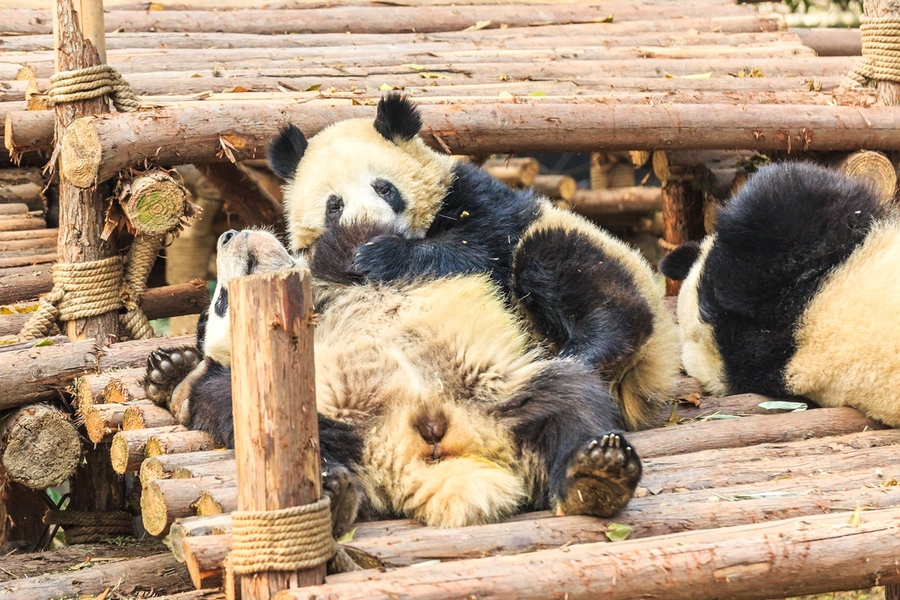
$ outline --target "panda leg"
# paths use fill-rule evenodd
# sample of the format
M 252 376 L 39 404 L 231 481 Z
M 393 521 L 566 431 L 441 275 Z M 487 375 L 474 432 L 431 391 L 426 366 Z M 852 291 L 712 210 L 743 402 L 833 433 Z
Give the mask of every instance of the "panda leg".
M 336 538 L 345 534 L 355 522 L 364 498 L 361 485 L 355 471 L 361 461 L 363 446 L 362 439 L 354 428 L 344 423 L 333 420 L 319 413 L 318 423 L 322 469 L 323 492 L 330 498 L 331 507 L 333 534 Z
M 142 383 L 148 399 L 161 406 L 169 408 L 174 390 L 199 363 L 201 359 L 201 354 L 196 347 L 184 346 L 186 347 L 158 349 L 152 352 L 147 359 L 146 373 Z
M 625 438 L 621 413 L 602 382 L 586 365 L 570 360 L 551 360 L 512 398 L 497 410 L 497 415 L 508 424 L 516 442 L 525 455 L 531 454 L 537 457 L 539 473 L 531 474 L 534 480 L 545 483 L 543 498 L 545 503 L 559 514 L 584 514 L 602 517 L 612 516 L 627 504 L 636 489 L 642 470 L 640 458 Z
M 611 369 L 637 352 L 653 330 L 653 314 L 650 305 L 638 289 L 628 267 L 604 250 L 594 237 L 569 223 L 545 226 L 539 221 L 523 238 L 516 253 L 513 268 L 513 294 L 539 332 L 555 345 L 561 357 L 573 357 L 601 370 Z

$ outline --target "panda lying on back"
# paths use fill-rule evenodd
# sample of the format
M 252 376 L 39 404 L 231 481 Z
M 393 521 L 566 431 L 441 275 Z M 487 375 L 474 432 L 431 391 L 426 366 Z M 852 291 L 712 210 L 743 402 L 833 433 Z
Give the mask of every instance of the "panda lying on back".
M 644 425 L 661 400 L 669 395 L 679 371 L 677 327 L 662 303 L 662 287 L 641 254 L 579 216 L 558 208 L 531 190 L 512 190 L 476 166 L 434 152 L 417 136 L 422 124 L 417 108 L 406 98 L 391 94 L 379 101 L 375 120 L 353 119 L 330 125 L 308 141 L 294 125 L 286 126 L 270 147 L 269 159 L 274 171 L 286 180 L 285 205 L 292 252 L 315 256 L 318 239 L 336 223 L 347 224 L 360 219 L 391 225 L 393 234 L 377 236 L 355 249 L 349 269 L 355 278 L 373 282 L 389 282 L 472 273 L 487 273 L 526 319 L 533 339 L 562 357 L 574 358 L 600 372 L 608 380 L 630 430 Z M 460 307 L 464 315 L 476 309 Z
M 753 392 L 774 396 L 801 395 L 823 406 L 851 406 L 891 426 L 900 427 L 900 216 L 862 182 L 812 164 L 790 163 L 763 167 L 720 212 L 716 232 L 699 244 L 685 244 L 666 257 L 659 267 L 670 278 L 684 280 L 677 304 L 685 370 L 702 381 L 708 390 L 718 394 Z
M 374 237 L 394 232 L 384 225 L 334 223 L 319 240 L 311 263 L 314 303 L 319 314 L 315 330 L 316 389 L 324 487 L 332 499 L 335 534 L 346 531 L 360 507 L 366 517 L 406 515 L 436 526 L 460 526 L 494 521 L 524 507 L 553 509 L 560 514 L 614 515 L 631 498 L 641 473 L 640 460 L 621 432 L 624 424 L 617 406 L 593 370 L 574 359 L 548 358 L 532 344 L 518 319 L 508 310 L 496 285 L 483 275 L 461 275 L 387 284 L 359 282 L 349 267 L 355 249 Z M 219 281 L 207 319 L 197 338 L 204 360 L 192 367 L 193 348 L 159 350 L 149 357 L 146 385 L 150 398 L 169 406 L 186 426 L 207 431 L 229 446 L 234 442 L 231 398 L 228 282 L 234 277 L 284 268 L 294 263 L 273 235 L 261 230 L 223 233 L 218 242 Z

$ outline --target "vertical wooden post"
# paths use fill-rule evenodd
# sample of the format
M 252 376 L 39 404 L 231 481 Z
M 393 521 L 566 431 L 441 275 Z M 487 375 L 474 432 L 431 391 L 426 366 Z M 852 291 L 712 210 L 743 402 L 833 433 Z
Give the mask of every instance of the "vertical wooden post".
M 312 503 L 322 498 L 320 451 L 318 441 L 315 395 L 315 374 L 313 350 L 313 315 L 310 272 L 283 271 L 234 279 L 229 285 L 232 340 L 232 378 L 235 446 L 238 481 L 238 509 L 242 511 L 277 510 Z M 243 598 L 266 599 L 283 589 L 323 583 L 325 574 L 325 564 L 313 569 L 296 572 L 266 572 L 240 578 Z
M 81 188 L 73 184 L 63 175 L 65 171 L 60 163 L 59 205 L 59 230 L 58 253 L 60 262 L 78 263 L 103 259 L 114 256 L 116 249 L 113 243 L 101 239 L 105 216 L 103 196 L 96 188 Z M 54 29 L 57 72 L 80 69 L 102 64 L 99 46 L 105 56 L 105 43 L 102 0 L 55 0 Z M 105 343 L 108 335 L 118 336 L 118 316 L 116 312 L 104 314 L 66 323 L 66 333 L 70 339 L 77 340 L 94 337 Z M 106 97 L 56 105 L 56 140 L 62 140 L 65 129 L 75 120 L 81 117 L 109 112 L 109 104 Z
M 62 174 L 64 170 L 60 161 L 58 257 L 60 262 L 80 263 L 112 257 L 116 251 L 114 243 L 100 239 L 106 217 L 103 196 L 97 188 L 84 189 L 74 185 Z M 105 39 L 102 0 L 56 0 L 54 14 L 54 34 L 57 72 L 79 69 L 98 65 L 105 61 Z M 104 457 L 101 448 L 86 452 L 86 459 L 73 478 L 71 508 L 75 510 L 117 510 L 125 506 L 124 484 L 109 468 L 108 451 Z M 71 340 L 95 338 L 105 344 L 110 336 L 118 336 L 118 313 L 109 313 L 66 323 L 65 332 Z M 67 126 L 80 117 L 109 112 L 109 103 L 106 97 L 56 105 L 56 139 L 61 141 Z

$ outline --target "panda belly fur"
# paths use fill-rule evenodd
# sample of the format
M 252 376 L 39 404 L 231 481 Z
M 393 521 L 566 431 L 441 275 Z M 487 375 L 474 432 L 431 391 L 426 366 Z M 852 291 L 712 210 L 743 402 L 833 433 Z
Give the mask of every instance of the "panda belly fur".
M 798 162 L 762 168 L 723 210 L 718 229 L 699 246 L 684 245 L 661 262 L 661 270 L 669 276 L 684 280 L 677 304 L 683 345 L 682 360 L 687 372 L 696 377 L 713 393 L 755 393 L 804 396 L 822 406 L 851 406 L 891 426 L 900 426 L 900 404 L 896 392 L 900 383 L 900 287 L 896 275 L 900 257 L 900 218 L 894 208 L 883 205 L 865 185 L 822 167 Z
M 356 504 L 345 497 L 358 487 L 362 490 L 364 516 L 408 516 L 432 525 L 453 526 L 492 522 L 523 507 L 552 508 L 563 514 L 612 515 L 628 501 L 641 474 L 640 460 L 621 435 L 622 419 L 599 377 L 577 361 L 545 357 L 534 347 L 520 321 L 507 308 L 496 286 L 484 275 L 458 276 L 393 284 L 343 284 L 316 278 L 316 265 L 322 263 L 322 253 L 313 265 L 315 298 L 319 316 L 315 332 L 316 385 L 324 484 L 336 506 L 350 506 L 335 518 L 335 533 L 345 531 L 356 514 Z M 205 358 L 177 389 L 190 398 L 181 420 L 229 442 L 232 435 L 229 357 L 218 346 L 230 336 L 210 329 L 227 328 L 227 281 L 219 280 L 206 330 Z M 218 259 L 264 272 L 266 265 L 232 249 L 278 243 L 265 232 L 242 232 L 220 247 Z M 160 373 L 170 367 L 178 352 L 162 350 L 148 359 L 148 384 L 159 385 Z M 220 274 L 235 265 L 220 264 Z

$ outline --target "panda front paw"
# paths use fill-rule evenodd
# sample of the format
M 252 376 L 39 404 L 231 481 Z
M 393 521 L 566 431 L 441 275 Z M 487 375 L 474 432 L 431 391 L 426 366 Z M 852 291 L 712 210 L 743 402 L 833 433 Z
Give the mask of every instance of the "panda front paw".
M 351 260 L 350 270 L 372 281 L 390 281 L 402 278 L 408 274 L 415 242 L 398 235 L 378 235 L 357 248 Z
M 360 486 L 357 477 L 347 468 L 341 465 L 330 466 L 326 464 L 322 472 L 322 479 L 323 491 L 330 500 L 332 520 L 333 535 L 336 539 L 344 535 L 350 528 L 356 520 L 361 498 Z
M 157 349 L 148 356 L 146 374 L 142 382 L 147 398 L 158 405 L 168 408 L 175 388 L 199 363 L 201 359 L 201 353 L 194 347 L 181 347 L 177 348 L 165 348 Z
M 610 517 L 614 515 L 626 505 L 633 495 L 642 472 L 641 462 L 635 451 L 621 433 L 610 433 L 587 442 L 574 452 L 567 469 L 564 491 L 556 507 L 557 514 L 566 515 L 580 514 L 601 517 Z

